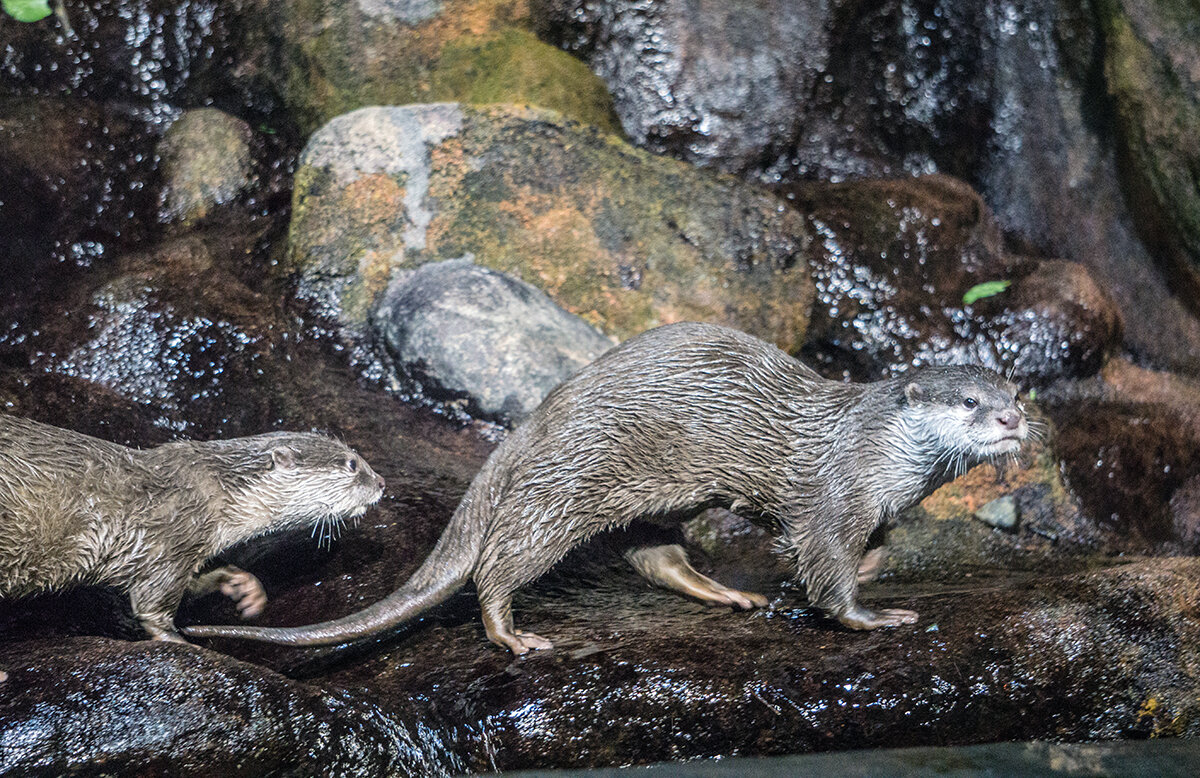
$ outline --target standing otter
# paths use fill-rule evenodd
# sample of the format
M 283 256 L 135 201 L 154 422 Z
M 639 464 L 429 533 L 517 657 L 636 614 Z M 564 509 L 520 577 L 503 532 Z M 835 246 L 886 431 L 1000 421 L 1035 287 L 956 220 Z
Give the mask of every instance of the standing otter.
M 255 615 L 267 600 L 256 577 L 229 565 L 198 576 L 201 565 L 218 552 L 242 540 L 285 528 L 334 523 L 361 515 L 382 496 L 384 482 L 351 448 L 318 434 L 277 432 L 229 440 L 204 442 L 178 441 L 143 451 L 21 418 L 0 414 L 0 596 L 22 596 L 76 585 L 109 584 L 129 592 L 134 615 L 153 639 L 182 641 L 172 620 L 184 592 L 202 593 L 219 589 L 236 601 L 243 617 Z
M 969 463 L 1017 451 L 1028 430 L 1013 387 L 993 372 L 979 367 L 926 367 L 901 377 L 863 385 L 828 381 L 775 347 L 734 329 L 683 322 L 648 331 L 611 350 L 550 393 L 533 414 L 494 451 L 469 488 L 431 555 L 402 588 L 359 613 L 313 626 L 275 629 L 240 626 L 185 627 L 189 636 L 246 638 L 295 645 L 338 644 L 392 628 L 442 601 L 473 578 L 488 638 L 518 654 L 551 645 L 541 637 L 512 628 L 511 600 L 514 590 L 543 574 L 568 551 L 597 532 L 630 524 L 635 518 L 683 518 L 704 507 L 722 505 L 768 521 L 781 532 L 780 545 L 793 558 L 812 604 L 850 628 L 867 629 L 915 622 L 914 611 L 869 609 L 857 603 L 857 568 L 868 536 L 880 523 L 916 502 Z M 734 591 L 695 572 L 679 545 L 631 551 L 626 557 L 651 581 L 709 601 L 747 607 L 766 605 L 763 596 Z

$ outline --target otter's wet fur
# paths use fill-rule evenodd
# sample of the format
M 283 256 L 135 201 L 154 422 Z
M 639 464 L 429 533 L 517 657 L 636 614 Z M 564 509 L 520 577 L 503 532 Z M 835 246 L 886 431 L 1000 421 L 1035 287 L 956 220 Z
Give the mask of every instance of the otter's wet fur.
M 184 593 L 220 590 L 241 601 L 243 615 L 252 615 L 266 599 L 255 577 L 230 566 L 199 574 L 203 562 L 236 543 L 280 529 L 329 525 L 361 515 L 382 496 L 383 482 L 351 448 L 321 434 L 281 432 L 210 442 L 178 441 L 142 451 L 23 418 L 0 414 L 0 597 L 18 597 L 80 585 L 104 584 L 129 592 L 134 615 L 153 639 L 182 640 L 174 627 L 173 616 Z
M 1017 452 L 1028 430 L 1012 384 L 981 367 L 926 367 L 902 377 L 865 384 L 831 382 L 773 346 L 744 333 L 714 325 L 683 323 L 650 330 L 617 346 L 561 385 L 495 450 L 471 485 L 429 558 L 399 590 L 366 609 L 337 620 L 294 629 L 216 626 L 186 628 L 188 635 L 246 638 L 295 645 L 339 644 L 391 629 L 442 601 L 473 578 L 489 639 L 518 653 L 550 645 L 547 640 L 512 628 L 511 599 L 515 590 L 543 574 L 571 549 L 596 533 L 642 518 L 686 518 L 703 508 L 721 504 L 777 528 L 780 547 L 793 558 L 812 604 L 851 628 L 864 629 L 914 622 L 913 611 L 868 609 L 857 603 L 857 569 L 867 538 L 876 527 L 976 461 Z M 693 571 L 679 546 L 659 546 L 627 554 L 634 567 L 655 582 L 708 600 L 746 607 L 766 604 L 765 597 L 729 589 Z

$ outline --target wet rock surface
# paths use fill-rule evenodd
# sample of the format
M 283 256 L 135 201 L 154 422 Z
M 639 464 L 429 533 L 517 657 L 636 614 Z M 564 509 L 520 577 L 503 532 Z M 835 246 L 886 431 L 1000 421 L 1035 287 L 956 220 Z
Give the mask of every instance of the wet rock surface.
M 452 755 L 435 743 L 403 728 L 372 706 L 338 691 L 322 690 L 195 647 L 152 642 L 130 642 L 91 638 L 74 638 L 53 643 L 33 641 L 0 644 L 0 665 L 10 673 L 0 695 L 0 770 L 13 775 L 113 774 L 304 774 L 316 763 L 331 772 L 451 775 L 459 767 Z
M 301 294 L 336 315 L 351 336 L 362 330 L 394 272 L 430 261 L 471 255 L 478 264 L 513 275 L 544 290 L 558 304 L 620 339 L 657 324 L 696 319 L 731 324 L 794 351 L 804 339 L 812 288 L 801 252 L 809 237 L 802 220 L 780 200 L 759 189 L 637 150 L 618 140 L 544 112 L 433 104 L 418 106 L 361 109 L 333 120 L 310 139 L 297 169 L 294 213 L 289 242 L 289 269 L 300 277 Z
M 1200 161 L 1200 80 L 1195 65 L 1200 56 L 1200 43 L 1195 39 L 1192 16 L 1184 6 L 1174 2 L 1127 3 L 1116 0 L 1096 2 L 1104 34 L 1106 83 L 1114 105 L 1123 174 L 1130 204 L 1145 241 L 1165 259 L 1195 309 L 1200 290 L 1200 191 L 1192 171 Z
M 517 422 L 532 412 L 548 392 L 615 344 L 581 319 L 559 308 L 539 289 L 506 275 L 480 267 L 465 259 L 424 264 L 417 269 L 396 274 L 377 311 L 376 320 L 389 352 L 408 374 L 437 390 L 466 399 L 478 414 Z
M 8 238 L 0 242 L 0 268 L 7 277 L 25 281 L 14 286 L 27 292 L 29 286 L 53 278 L 60 267 L 86 267 L 152 236 L 157 219 L 151 186 L 153 172 L 142 160 L 152 158 L 158 133 L 155 125 L 135 117 L 129 110 L 76 99 L 0 98 L 0 229 Z
M 1037 737 L 1095 739 L 1195 730 L 1194 683 L 1186 674 L 1196 625 L 1187 612 L 1194 597 L 1195 560 L 1154 560 L 1104 572 L 1068 577 L 964 582 L 950 592 L 874 588 L 865 595 L 871 603 L 917 608 L 923 615 L 918 625 L 866 634 L 841 632 L 763 579 L 751 582 L 776 598 L 772 611 L 753 615 L 708 609 L 649 589 L 619 567 L 567 583 L 560 575 L 517 600 L 518 624 L 556 639 L 556 649 L 517 661 L 486 643 L 472 607 L 452 606 L 408 631 L 398 644 L 391 640 L 338 667 L 278 654 L 262 660 L 392 699 L 429 699 L 425 721 L 479 722 L 459 731 L 458 745 L 472 770 L 509 769 L 523 765 L 578 766 L 711 756 L 721 753 L 768 754 L 855 747 Z M 717 568 L 714 574 L 733 585 L 747 584 Z M 1145 661 L 1121 661 L 1132 653 Z
M 532 9 L 545 37 L 582 56 L 611 88 L 622 125 L 637 146 L 738 174 L 753 173 L 779 166 L 802 139 L 809 100 L 830 58 L 829 39 L 830 2 L 740 2 L 667 0 L 663 2 L 572 0 L 535 0 Z
M 964 182 L 941 175 L 916 178 L 796 186 L 792 193 L 815 238 L 807 251 L 817 291 L 806 355 L 831 369 L 862 380 L 919 363 L 974 362 L 1014 376 L 1027 385 L 1043 385 L 1061 377 L 1081 377 L 1095 373 L 1119 343 L 1123 325 L 1115 302 L 1080 264 L 1012 255 L 1006 251 L 998 225 L 980 197 Z M 991 282 L 1003 284 L 997 293 L 968 303 L 964 295 L 978 285 Z

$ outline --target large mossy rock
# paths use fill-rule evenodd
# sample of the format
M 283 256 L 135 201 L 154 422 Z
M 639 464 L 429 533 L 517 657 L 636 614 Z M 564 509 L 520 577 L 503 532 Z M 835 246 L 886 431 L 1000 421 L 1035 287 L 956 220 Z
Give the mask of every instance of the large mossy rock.
M 773 195 L 734 179 L 642 152 L 613 137 L 544 112 L 503 107 L 473 108 L 450 103 L 361 109 L 333 120 L 309 140 L 297 170 L 287 267 L 299 276 L 301 295 L 321 303 L 353 335 L 362 332 L 394 273 L 432 261 L 472 256 L 478 264 L 513 275 L 546 291 L 555 302 L 619 339 L 673 320 L 705 320 L 732 325 L 795 352 L 804 341 L 813 289 L 802 254 L 810 239 L 802 218 Z

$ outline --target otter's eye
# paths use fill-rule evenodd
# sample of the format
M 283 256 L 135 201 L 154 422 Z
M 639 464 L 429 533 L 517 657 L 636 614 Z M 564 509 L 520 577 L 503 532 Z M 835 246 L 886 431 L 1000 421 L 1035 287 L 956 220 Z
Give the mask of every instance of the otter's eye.
M 977 407 L 978 401 L 972 397 L 968 397 L 963 400 L 963 406 L 969 409 L 973 409 Z
M 356 458 L 351 458 L 347 460 L 346 465 L 349 471 L 353 472 L 357 471 L 358 466 L 358 462 Z

